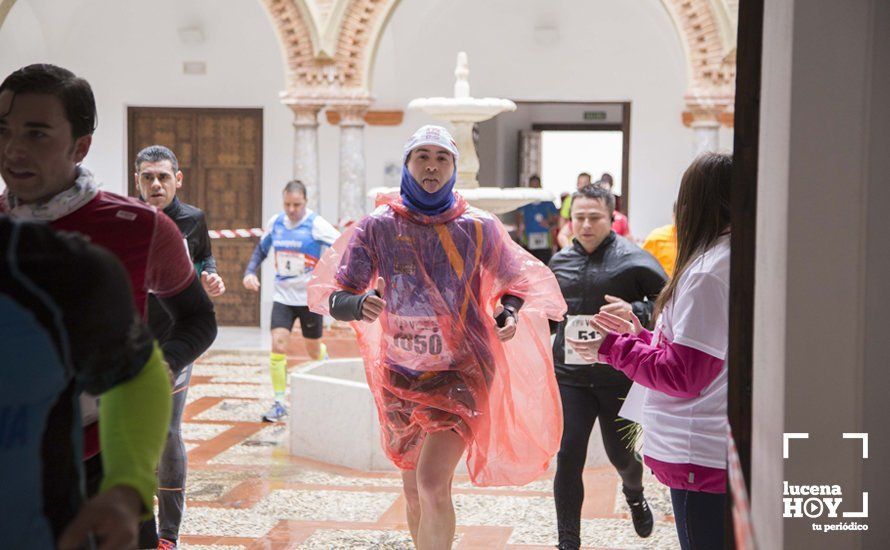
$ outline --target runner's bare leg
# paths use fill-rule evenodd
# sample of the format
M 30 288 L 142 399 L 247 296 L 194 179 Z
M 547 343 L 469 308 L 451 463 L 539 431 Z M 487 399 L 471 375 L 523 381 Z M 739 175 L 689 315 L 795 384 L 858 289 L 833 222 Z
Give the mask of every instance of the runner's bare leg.
M 403 483 L 403 490 L 407 505 L 407 520 L 413 543 L 417 548 L 418 542 L 417 538 L 421 514 L 421 509 L 419 495 L 417 485 L 416 470 L 405 470 L 401 471 Z
M 427 435 L 419 456 L 416 477 L 421 510 L 417 541 L 417 550 L 447 550 L 451 548 L 455 531 L 455 514 L 451 496 L 451 487 L 455 469 L 465 449 L 464 441 L 456 432 L 448 430 Z

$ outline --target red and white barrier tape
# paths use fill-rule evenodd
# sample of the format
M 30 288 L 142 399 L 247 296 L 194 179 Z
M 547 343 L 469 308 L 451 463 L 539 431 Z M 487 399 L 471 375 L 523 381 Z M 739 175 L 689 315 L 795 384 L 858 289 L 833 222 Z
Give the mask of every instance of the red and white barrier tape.
M 235 229 L 209 230 L 208 233 L 211 239 L 217 239 L 224 238 L 228 239 L 237 238 L 261 237 L 264 233 L 263 229 L 259 228 L 252 228 L 250 229 Z

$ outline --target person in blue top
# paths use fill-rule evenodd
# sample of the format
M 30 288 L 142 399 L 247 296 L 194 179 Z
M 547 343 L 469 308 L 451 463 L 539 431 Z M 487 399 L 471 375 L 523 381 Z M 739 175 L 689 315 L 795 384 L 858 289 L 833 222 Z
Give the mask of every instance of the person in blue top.
M 247 267 L 243 281 L 244 287 L 257 292 L 261 285 L 255 271 L 274 248 L 275 288 L 271 318 L 272 351 L 270 357 L 270 365 L 275 401 L 262 419 L 268 422 L 280 421 L 287 413 L 284 403 L 286 384 L 286 353 L 294 321 L 298 318 L 308 354 L 312 359 L 324 359 L 327 355 L 325 346 L 321 340 L 323 329 L 323 316 L 309 311 L 307 304 L 306 287 L 312 272 L 323 251 L 339 237 L 340 232 L 319 215 L 307 208 L 307 192 L 304 184 L 296 179 L 286 183 L 283 193 L 284 212 L 272 217 L 267 224 L 265 234 L 259 242 Z
M 558 225 L 559 219 L 559 211 L 553 203 L 548 201 L 529 204 L 518 209 L 518 222 L 522 244 L 531 254 L 547 265 L 553 253 L 553 236 L 552 229 Z M 541 180 L 539 176 L 533 174 L 529 179 L 529 188 L 541 188 Z

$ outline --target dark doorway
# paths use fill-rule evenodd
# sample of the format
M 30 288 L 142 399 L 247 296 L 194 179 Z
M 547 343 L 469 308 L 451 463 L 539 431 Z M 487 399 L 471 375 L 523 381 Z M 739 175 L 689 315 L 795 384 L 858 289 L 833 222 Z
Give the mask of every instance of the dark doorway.
M 128 174 L 132 174 L 135 155 L 144 147 L 154 144 L 166 145 L 177 155 L 185 180 L 177 195 L 184 201 L 204 210 L 211 230 L 261 227 L 262 165 L 262 136 L 263 122 L 261 109 L 206 109 L 130 107 L 128 111 Z M 227 288 L 225 295 L 214 299 L 219 325 L 258 326 L 260 321 L 259 294 L 242 288 L 240 281 L 258 238 L 217 239 L 213 241 L 213 252 Z M 139 196 L 131 175 L 128 189 L 131 196 Z

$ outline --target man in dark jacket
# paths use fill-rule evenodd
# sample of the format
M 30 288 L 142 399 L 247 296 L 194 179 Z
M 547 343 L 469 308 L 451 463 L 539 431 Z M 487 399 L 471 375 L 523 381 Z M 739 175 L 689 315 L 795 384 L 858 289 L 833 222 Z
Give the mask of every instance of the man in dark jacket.
M 225 286 L 217 270 L 203 210 L 178 200 L 176 192 L 184 180 L 177 158 L 169 148 L 153 144 L 140 151 L 135 158 L 135 182 L 142 199 L 164 213 L 173 220 L 182 234 L 191 260 L 205 290 L 210 297 L 221 296 L 225 291 Z M 188 464 L 186 451 L 181 434 L 181 425 L 192 368 L 190 363 L 178 373 L 173 383 L 173 399 L 172 416 L 166 444 L 158 466 L 158 525 L 160 529 L 158 533 L 153 518 L 143 524 L 140 530 L 140 548 L 176 548 L 177 540 L 184 509 L 184 491 Z M 170 316 L 153 294 L 148 295 L 148 322 L 153 334 L 163 343 L 169 336 L 173 324 Z
M 617 416 L 631 383 L 623 374 L 604 365 L 592 365 L 578 356 L 565 342 L 566 338 L 581 340 L 592 337 L 591 317 L 602 309 L 618 314 L 632 310 L 644 324 L 650 324 L 655 299 L 667 281 L 667 276 L 654 258 L 625 239 L 619 238 L 611 228 L 615 200 L 611 192 L 599 186 L 589 185 L 578 190 L 572 197 L 571 220 L 574 237 L 572 244 L 554 255 L 549 265 L 557 278 L 568 307 L 566 318 L 557 325 L 553 351 L 556 374 L 563 406 L 564 428 L 554 484 L 560 549 L 578 549 L 580 545 L 580 521 L 583 492 L 582 476 L 589 438 L 595 421 L 599 418 L 604 447 L 609 459 L 620 475 L 636 532 L 642 537 L 650 536 L 654 519 L 643 495 L 642 466 L 636 459 L 628 441 L 622 440 L 629 422 Z

